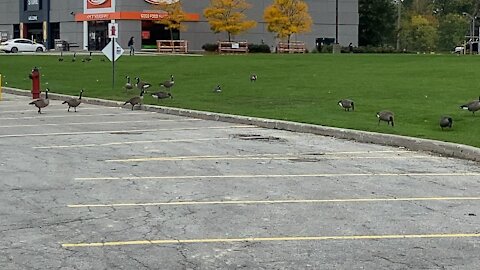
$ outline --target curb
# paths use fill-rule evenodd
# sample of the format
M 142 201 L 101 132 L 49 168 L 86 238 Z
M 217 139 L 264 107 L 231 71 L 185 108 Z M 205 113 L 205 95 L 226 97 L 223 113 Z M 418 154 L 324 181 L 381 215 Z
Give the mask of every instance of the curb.
M 457 158 L 480 162 L 480 148 L 460 144 L 403 136 L 370 132 L 308 124 L 286 121 L 226 114 L 201 111 L 168 107 L 151 105 L 143 105 L 141 109 L 147 111 L 196 118 L 206 120 L 226 122 L 239 124 L 254 125 L 259 127 L 304 133 L 308 133 L 348 140 L 352 140 L 363 143 L 370 143 L 389 146 L 400 147 L 404 147 L 410 150 L 430 152 L 444 156 Z M 91 98 L 82 98 L 82 102 L 88 104 L 115 107 L 123 107 L 123 102 Z M 31 91 L 4 87 L 4 93 L 26 96 L 31 96 Z M 49 93 L 50 98 L 56 100 L 64 100 L 73 96 Z

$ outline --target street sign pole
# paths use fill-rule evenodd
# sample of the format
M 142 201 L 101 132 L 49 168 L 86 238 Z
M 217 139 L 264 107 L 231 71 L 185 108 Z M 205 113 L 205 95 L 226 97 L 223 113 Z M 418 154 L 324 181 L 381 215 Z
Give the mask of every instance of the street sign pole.
M 118 24 L 116 23 L 109 23 L 108 26 L 109 37 L 111 40 L 112 46 L 111 50 L 112 50 L 111 54 L 112 60 L 111 58 L 112 64 L 112 90 L 116 89 L 115 88 L 115 61 L 117 57 L 117 51 L 115 39 L 118 38 Z
M 116 89 L 115 88 L 115 49 L 116 51 L 115 44 L 115 38 L 112 38 L 112 90 Z
M 115 88 L 115 63 L 116 61 L 124 52 L 123 48 L 116 42 L 116 39 L 118 39 L 118 24 L 114 23 L 110 23 L 108 27 L 109 35 L 108 37 L 111 39 L 110 43 L 106 45 L 102 52 L 112 63 L 112 90 L 116 89 Z M 111 47 L 110 45 L 111 42 Z

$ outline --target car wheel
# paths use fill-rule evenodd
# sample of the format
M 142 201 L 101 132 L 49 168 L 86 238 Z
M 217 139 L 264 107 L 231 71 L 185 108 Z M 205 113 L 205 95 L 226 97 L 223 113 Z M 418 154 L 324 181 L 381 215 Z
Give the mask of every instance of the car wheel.
M 18 48 L 14 47 L 12 47 L 11 50 L 12 53 L 17 53 L 18 52 Z
M 39 47 L 36 49 L 36 52 L 43 52 L 43 48 Z

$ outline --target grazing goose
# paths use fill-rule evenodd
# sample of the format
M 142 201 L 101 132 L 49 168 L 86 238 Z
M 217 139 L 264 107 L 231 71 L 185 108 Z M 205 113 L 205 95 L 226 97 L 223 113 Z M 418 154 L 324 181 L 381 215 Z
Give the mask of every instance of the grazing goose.
M 75 112 L 76 112 L 76 108 L 81 104 L 82 100 L 82 95 L 84 90 L 82 89 L 80 92 L 78 100 L 77 98 L 73 98 L 65 101 L 61 104 L 67 104 L 68 106 L 68 110 L 67 110 L 69 113 L 70 108 L 73 107 Z
M 47 107 L 49 105 L 49 101 L 48 96 L 49 89 L 47 88 L 45 91 L 45 98 L 40 98 L 33 101 L 28 104 L 33 105 L 35 105 L 38 109 L 38 113 L 41 114 L 41 109 Z
M 343 99 L 339 101 L 338 104 L 340 107 L 344 108 L 345 111 L 350 111 L 351 108 L 353 112 L 354 110 L 354 102 L 351 100 L 347 99 Z
M 169 89 L 173 87 L 175 82 L 174 81 L 174 77 L 173 75 L 169 76 L 171 77 L 171 79 L 163 82 L 159 84 L 161 85 L 159 86 L 162 86 L 166 88 L 167 89 Z
M 145 91 L 146 90 L 142 89 L 140 95 L 132 98 L 126 101 L 123 105 L 125 105 L 129 103 L 132 105 L 132 112 L 133 110 L 135 105 L 140 104 L 140 106 L 143 100 Z
M 93 59 L 92 56 L 92 52 L 89 52 L 89 55 L 86 59 L 86 61 L 91 61 Z
M 221 93 L 222 91 L 221 87 L 222 86 L 218 85 L 213 89 L 213 92 L 217 93 Z
M 151 95 L 153 98 L 157 98 L 157 102 L 161 99 L 172 98 L 174 97 L 170 94 L 172 93 L 164 92 L 160 91 L 160 92 L 155 93 Z
M 450 128 L 452 128 L 453 123 L 453 119 L 449 116 L 442 116 L 440 119 L 440 120 L 439 124 L 442 130 L 447 127 Z
M 59 62 L 63 62 L 64 60 L 63 55 L 63 51 L 60 51 L 60 57 L 58 59 Z
M 258 78 L 256 74 L 251 74 L 250 76 L 250 80 L 251 82 L 255 82 L 257 79 Z
M 139 77 L 134 78 L 136 79 L 136 83 L 135 85 L 138 89 L 143 90 L 147 90 L 150 86 L 151 88 L 151 84 L 147 82 L 143 81 L 141 81 Z
M 76 52 L 74 52 L 73 57 L 71 61 L 74 62 L 76 61 Z
M 474 115 L 476 111 L 480 110 L 480 96 L 478 100 L 476 100 L 472 101 L 466 104 L 460 106 L 460 108 L 464 109 L 465 110 L 471 111 L 473 115 Z
M 379 121 L 378 120 L 378 124 L 380 124 L 380 121 L 386 121 L 388 126 L 391 122 L 392 128 L 394 125 L 394 113 L 389 111 L 380 111 L 379 113 L 378 111 L 376 115 Z
M 133 89 L 133 84 L 131 83 L 130 76 L 126 76 L 127 81 L 124 87 L 126 89 L 124 90 L 129 90 Z

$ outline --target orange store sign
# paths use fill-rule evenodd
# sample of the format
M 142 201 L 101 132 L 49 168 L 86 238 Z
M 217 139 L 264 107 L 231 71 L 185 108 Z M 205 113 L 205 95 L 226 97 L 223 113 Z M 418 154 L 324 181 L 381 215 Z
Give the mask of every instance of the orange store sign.
M 151 4 L 159 4 L 163 2 L 166 3 L 170 4 L 173 3 L 180 1 L 178 0 L 144 0 L 147 2 Z
M 155 12 L 125 11 L 120 12 L 101 13 L 89 14 L 75 14 L 75 21 L 85 21 L 106 20 L 159 20 L 169 15 L 163 12 Z M 200 17 L 199 13 L 188 13 L 186 17 L 186 21 L 199 21 Z

